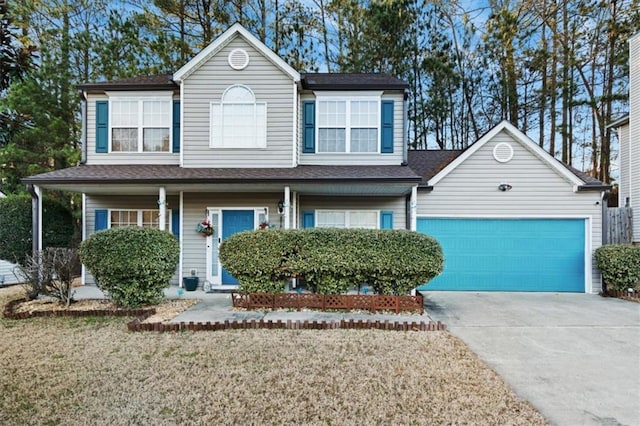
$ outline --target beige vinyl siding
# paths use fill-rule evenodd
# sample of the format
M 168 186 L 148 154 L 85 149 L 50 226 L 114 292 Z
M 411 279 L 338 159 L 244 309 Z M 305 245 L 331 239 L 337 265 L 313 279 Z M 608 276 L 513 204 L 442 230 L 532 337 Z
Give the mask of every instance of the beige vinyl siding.
M 184 193 L 183 198 L 183 207 L 184 215 L 181 235 L 183 246 L 183 261 L 182 270 L 184 276 L 189 276 L 190 269 L 197 269 L 201 282 L 206 278 L 206 265 L 207 240 L 194 230 L 196 225 L 204 219 L 207 208 L 219 208 L 220 210 L 236 208 L 268 208 L 270 226 L 280 227 L 280 216 L 277 210 L 278 202 L 283 199 L 283 193 L 277 193 Z
M 640 244 L 640 34 L 637 34 L 629 40 L 629 51 L 630 55 L 629 62 L 630 68 L 629 72 L 630 80 L 629 123 L 630 127 L 629 132 L 629 165 L 630 187 L 629 192 L 631 199 L 631 206 L 634 210 L 633 221 L 633 241 Z
M 294 103 L 293 80 L 248 43 L 240 36 L 236 37 L 182 82 L 183 114 L 183 167 L 293 167 L 293 121 Z M 265 102 L 267 106 L 267 147 L 263 149 L 232 149 L 210 148 L 210 102 L 219 103 L 225 90 L 235 84 L 245 85 L 253 91 L 257 102 Z M 243 70 L 233 70 L 227 62 L 228 53 L 235 48 L 242 48 L 248 52 L 250 59 L 249 65 Z
M 394 197 L 357 197 L 353 196 L 345 197 L 321 197 L 305 196 L 301 195 L 298 207 L 298 223 L 302 223 L 302 211 L 327 210 L 362 210 L 393 211 L 393 229 L 406 229 L 406 196 Z
M 381 100 L 394 100 L 394 152 L 386 154 L 376 153 L 321 153 L 309 154 L 302 153 L 302 122 L 303 118 L 302 113 L 302 101 L 315 99 L 314 94 L 305 94 L 301 95 L 301 101 L 299 105 L 298 122 L 298 142 L 299 164 L 304 165 L 399 165 L 403 162 L 404 142 L 403 138 L 404 102 L 404 96 L 402 92 L 384 92 Z M 353 94 L 357 95 L 358 91 Z
M 180 164 L 180 154 L 171 152 L 163 153 L 147 152 L 149 153 L 124 153 L 120 152 L 106 153 L 96 153 L 96 101 L 101 100 L 109 100 L 106 95 L 89 94 L 87 97 L 87 132 L 86 136 L 87 140 L 87 154 L 86 163 L 90 165 L 102 165 L 107 164 L 111 165 L 132 164 L 150 164 L 155 165 Z M 174 99 L 179 100 L 176 96 Z
M 625 201 L 630 195 L 630 178 L 629 174 L 630 152 L 629 125 L 627 124 L 622 126 L 618 129 L 619 151 L 619 187 L 618 200 L 621 207 L 625 206 Z
M 95 232 L 95 210 L 106 209 L 158 209 L 157 196 L 91 196 L 87 195 L 85 198 L 85 205 L 84 207 L 86 214 L 84 218 L 84 225 L 87 238 Z M 180 209 L 179 208 L 179 197 L 175 195 L 168 195 L 167 200 L 168 210 Z M 85 277 L 85 284 L 96 284 L 90 273 L 86 270 Z M 178 283 L 177 269 L 172 279 L 172 284 L 177 285 Z M 172 213 L 167 210 L 167 215 Z
M 503 131 L 476 152 L 440 181 L 431 192 L 420 190 L 418 194 L 417 215 L 421 217 L 437 216 L 444 217 L 518 217 L 526 218 L 547 217 L 562 217 L 589 218 L 590 229 L 586 229 L 585 236 L 588 240 L 591 234 L 591 251 L 600 246 L 602 232 L 600 192 L 573 192 L 573 185 L 544 162 L 517 142 L 507 133 Z M 499 163 L 493 158 L 492 151 L 498 142 L 508 142 L 514 147 L 514 157 L 509 163 Z M 600 275 L 592 258 L 592 292 L 598 292 L 601 288 Z M 497 187 L 504 182 L 514 187 L 508 192 L 500 192 Z

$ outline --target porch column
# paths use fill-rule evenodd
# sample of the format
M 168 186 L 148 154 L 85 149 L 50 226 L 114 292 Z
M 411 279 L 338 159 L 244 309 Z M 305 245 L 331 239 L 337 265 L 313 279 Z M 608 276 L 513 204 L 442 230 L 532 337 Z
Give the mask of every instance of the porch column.
M 284 229 L 290 229 L 290 187 L 286 186 L 284 189 L 284 207 L 283 205 L 284 211 Z
M 165 187 L 159 187 L 159 197 L 158 201 L 159 211 L 159 229 L 165 232 L 166 228 L 166 191 Z
M 35 258 L 37 252 L 42 250 L 43 246 L 42 239 L 42 192 L 38 185 L 28 185 L 27 189 L 31 195 L 32 199 L 32 254 Z
M 416 231 L 417 227 L 417 186 L 413 186 L 411 191 L 410 204 L 410 231 Z

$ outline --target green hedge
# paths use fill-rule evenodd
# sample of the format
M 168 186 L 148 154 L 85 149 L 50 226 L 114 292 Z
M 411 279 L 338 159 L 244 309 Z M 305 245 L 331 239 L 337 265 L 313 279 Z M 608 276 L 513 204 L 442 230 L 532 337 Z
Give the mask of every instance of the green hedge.
M 601 270 L 603 278 L 608 289 L 612 290 L 625 291 L 630 288 L 637 288 L 640 284 L 640 246 L 624 245 L 613 244 L 600 247 L 595 252 L 595 257 L 598 268 Z
M 32 201 L 30 195 L 10 195 L 0 200 L 0 258 L 26 266 L 26 256 L 32 254 Z M 58 201 L 44 196 L 43 201 L 43 247 L 71 247 L 73 241 L 74 231 L 73 217 L 69 208 Z
M 149 228 L 128 227 L 124 228 L 115 228 L 95 233 L 80 245 L 80 259 L 94 277 L 99 288 L 117 304 L 128 307 L 135 307 L 149 303 L 159 303 L 163 297 L 163 289 L 168 287 L 176 269 L 179 259 L 179 242 L 168 232 Z
M 221 244 L 219 257 L 223 266 L 238 279 L 242 292 L 280 292 L 284 290 L 286 278 L 303 277 L 310 288 L 317 293 L 332 294 L 344 293 L 352 288 L 367 282 L 378 294 L 405 294 L 413 288 L 426 283 L 442 271 L 443 263 L 442 251 L 437 241 L 423 234 L 400 230 L 332 229 L 317 229 L 252 231 L 235 234 Z

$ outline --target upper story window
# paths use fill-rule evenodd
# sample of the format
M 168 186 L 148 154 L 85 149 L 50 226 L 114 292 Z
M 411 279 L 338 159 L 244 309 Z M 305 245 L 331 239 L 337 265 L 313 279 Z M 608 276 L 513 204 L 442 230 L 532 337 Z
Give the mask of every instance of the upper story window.
M 317 97 L 317 152 L 322 153 L 378 153 L 380 144 L 380 95 L 374 96 L 360 96 L 350 99 L 343 99 L 332 97 Z
M 169 152 L 171 148 L 170 138 L 172 119 L 172 97 L 160 98 L 110 97 L 110 142 L 111 152 Z
M 383 92 L 315 92 L 315 99 L 304 99 L 301 103 L 301 138 L 303 154 L 322 154 L 326 153 L 351 154 L 394 154 L 394 125 L 399 116 L 396 112 L 393 99 L 382 99 Z
M 267 107 L 266 103 L 257 102 L 254 94 L 248 87 L 241 85 L 233 85 L 224 92 L 220 103 L 211 102 L 211 135 L 210 146 L 214 148 L 266 148 L 266 111 Z

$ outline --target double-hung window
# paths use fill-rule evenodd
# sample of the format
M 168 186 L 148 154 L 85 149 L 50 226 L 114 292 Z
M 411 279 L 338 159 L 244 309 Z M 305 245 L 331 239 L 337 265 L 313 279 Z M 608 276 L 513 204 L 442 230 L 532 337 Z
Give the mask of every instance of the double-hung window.
M 317 122 L 318 136 L 317 153 L 378 153 L 380 144 L 380 94 L 374 95 L 361 95 L 347 99 L 333 96 L 317 96 Z
M 169 152 L 171 144 L 170 138 L 172 119 L 172 98 L 170 96 L 156 98 L 116 97 L 110 98 L 111 124 L 111 130 L 110 135 L 112 152 Z
M 215 148 L 266 148 L 267 144 L 266 137 L 266 121 L 267 107 L 266 103 L 256 101 L 255 95 L 248 87 L 241 85 L 233 85 L 224 92 L 220 103 L 211 102 L 211 132 L 210 147 Z
M 140 227 L 159 228 L 159 210 L 145 209 L 134 209 L 130 210 L 118 209 L 109 211 L 109 224 L 111 228 L 136 226 Z M 165 229 L 171 229 L 170 222 L 171 215 L 169 211 L 166 213 Z
M 316 213 L 316 226 L 326 228 L 354 228 L 379 229 L 379 212 L 374 210 L 318 210 Z

